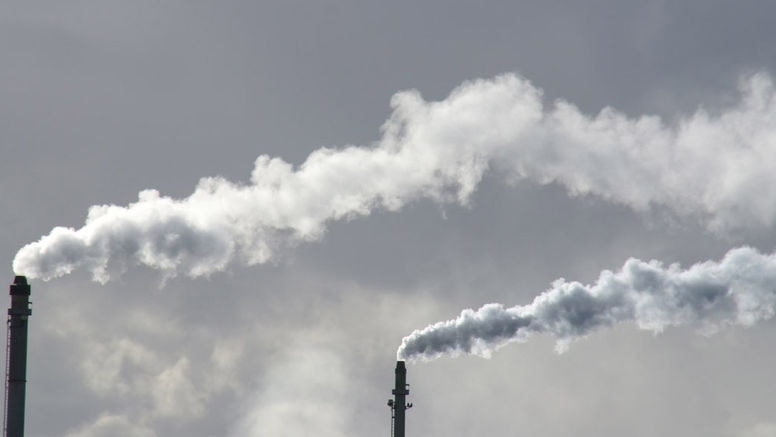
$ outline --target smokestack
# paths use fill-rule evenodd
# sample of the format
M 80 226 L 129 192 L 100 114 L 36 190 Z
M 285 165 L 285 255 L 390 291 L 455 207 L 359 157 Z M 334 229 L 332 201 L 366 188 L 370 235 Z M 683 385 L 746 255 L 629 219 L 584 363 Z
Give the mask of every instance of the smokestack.
M 406 403 L 406 397 L 409 393 L 409 384 L 406 383 L 406 369 L 404 361 L 397 361 L 395 372 L 395 388 L 391 391 L 394 395 L 394 399 L 389 399 L 388 404 L 391 408 L 392 412 L 392 437 L 405 437 L 405 414 L 406 410 L 412 407 L 412 403 Z
M 7 356 L 6 405 L 4 425 L 5 437 L 23 437 L 24 433 L 27 348 L 28 318 L 31 314 L 29 298 L 31 289 L 25 276 L 16 276 L 12 285 L 10 285 L 11 306 L 8 311 L 8 333 Z

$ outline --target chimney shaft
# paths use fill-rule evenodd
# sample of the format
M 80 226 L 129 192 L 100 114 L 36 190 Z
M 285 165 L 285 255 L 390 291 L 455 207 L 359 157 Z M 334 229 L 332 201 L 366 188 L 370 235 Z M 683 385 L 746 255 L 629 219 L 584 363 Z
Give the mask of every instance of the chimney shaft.
M 10 286 L 11 306 L 8 311 L 8 318 L 7 373 L 6 388 L 5 437 L 23 437 L 24 433 L 27 350 L 28 319 L 31 314 L 29 305 L 30 287 L 25 276 L 15 276 L 14 283 Z
M 407 409 L 412 407 L 412 404 L 406 404 L 406 397 L 409 393 L 409 384 L 406 383 L 406 369 L 404 361 L 397 361 L 395 372 L 395 388 L 391 391 L 394 395 L 394 399 L 389 401 L 389 406 L 391 406 L 393 414 L 393 437 L 405 437 L 405 413 Z

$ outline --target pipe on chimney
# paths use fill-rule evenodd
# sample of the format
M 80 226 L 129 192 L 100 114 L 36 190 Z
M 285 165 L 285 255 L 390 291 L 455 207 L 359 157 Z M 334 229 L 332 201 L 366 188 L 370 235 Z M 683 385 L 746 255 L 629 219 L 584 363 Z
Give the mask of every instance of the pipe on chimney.
M 10 286 L 11 306 L 8 311 L 7 379 L 6 386 L 5 437 L 23 437 L 24 433 L 27 350 L 28 319 L 31 314 L 29 298 L 31 289 L 25 276 L 15 276 L 14 283 Z
M 406 403 L 406 396 L 409 395 L 409 384 L 406 383 L 406 369 L 404 361 L 397 361 L 395 372 L 395 388 L 391 391 L 394 395 L 394 399 L 389 400 L 388 403 L 392 410 L 392 437 L 405 437 L 405 414 L 406 410 L 412 407 L 412 403 Z

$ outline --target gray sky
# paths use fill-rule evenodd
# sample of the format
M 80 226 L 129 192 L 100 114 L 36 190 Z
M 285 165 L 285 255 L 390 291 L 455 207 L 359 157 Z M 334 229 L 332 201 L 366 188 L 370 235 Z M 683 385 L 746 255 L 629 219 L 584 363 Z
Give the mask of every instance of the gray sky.
M 775 5 L 765 1 L 661 1 L 361 2 L 329 0 L 308 2 L 7 2 L 0 6 L 0 154 L 1 264 L 10 267 L 17 250 L 59 226 L 80 228 L 91 205 L 128 205 L 146 188 L 177 198 L 189 196 L 202 176 L 217 176 L 248 185 L 257 156 L 264 154 L 298 165 L 319 147 L 376 146 L 396 92 L 416 88 L 426 101 L 441 100 L 464 81 L 516 72 L 542 91 L 547 111 L 556 99 L 568 100 L 591 118 L 608 105 L 631 117 L 658 114 L 669 130 L 703 107 L 713 117 L 739 102 L 739 84 L 758 71 L 768 78 L 776 69 Z M 746 244 L 770 254 L 776 241 L 771 220 L 729 232 L 711 232 L 703 218 L 679 212 L 673 199 L 638 212 L 628 200 L 606 201 L 606 190 L 570 197 L 563 179 L 544 185 L 529 177 L 510 185 L 496 170 L 486 171 L 466 205 L 418 195 L 395 212 L 379 206 L 368 215 L 329 222 L 320 239 L 282 246 L 270 262 L 252 266 L 237 261 L 206 277 L 164 279 L 157 269 L 132 264 L 103 286 L 82 269 L 57 279 L 32 281 L 34 306 L 29 348 L 27 433 L 31 436 L 303 436 L 388 435 L 390 413 L 385 403 L 392 387 L 396 348 L 411 331 L 491 302 L 524 306 L 560 277 L 591 284 L 603 269 L 618 270 L 629 257 L 688 265 L 722 257 L 729 249 Z M 776 435 L 771 383 L 776 322 L 768 319 L 749 328 L 734 327 L 707 338 L 686 327 L 670 328 L 656 336 L 626 324 L 600 331 L 558 354 L 549 335 L 504 347 L 487 360 L 468 356 L 407 365 L 413 408 L 408 414 L 408 435 L 464 435 L 761 437 Z M 766 179 L 754 179 L 750 190 L 738 192 L 730 209 L 768 210 L 775 202 Z M 708 154 L 689 163 L 726 163 L 711 145 Z M 760 143 L 768 152 L 776 149 L 771 136 Z M 606 161 L 599 172 L 616 174 Z M 647 178 L 642 187 L 660 186 Z

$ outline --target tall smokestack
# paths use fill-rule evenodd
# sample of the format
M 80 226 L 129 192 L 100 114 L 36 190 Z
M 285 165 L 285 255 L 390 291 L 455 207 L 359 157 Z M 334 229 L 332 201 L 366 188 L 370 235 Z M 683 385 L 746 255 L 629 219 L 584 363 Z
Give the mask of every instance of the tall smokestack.
M 395 388 L 391 391 L 394 395 L 394 399 L 389 400 L 388 403 L 392 410 L 392 437 L 405 437 L 405 414 L 406 410 L 412 407 L 412 403 L 406 403 L 406 397 L 409 393 L 409 384 L 406 383 L 406 369 L 404 361 L 397 361 L 395 372 Z
M 29 298 L 31 289 L 25 276 L 15 276 L 14 283 L 10 286 L 11 306 L 8 311 L 7 375 L 6 388 L 5 437 L 23 437 L 24 432 L 26 374 L 27 350 L 28 318 L 31 314 Z

